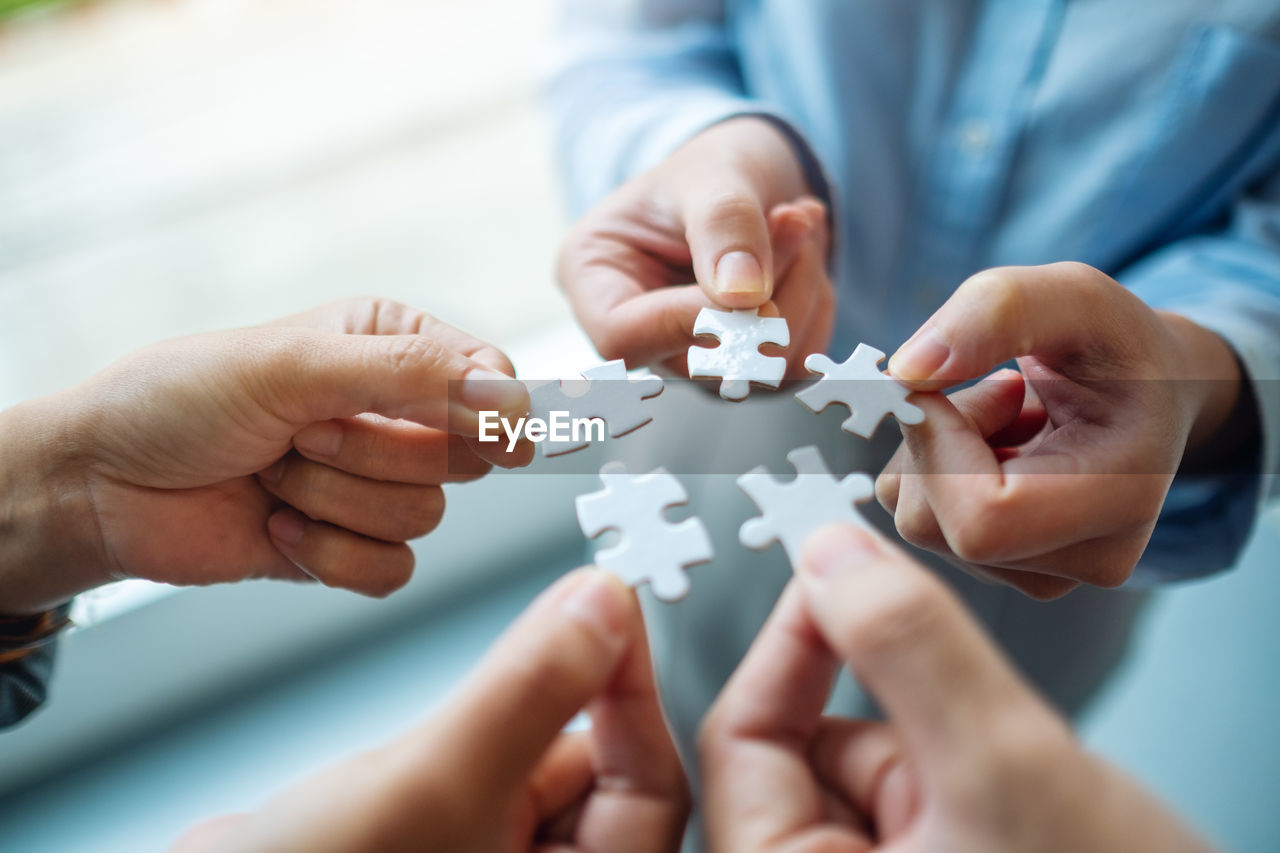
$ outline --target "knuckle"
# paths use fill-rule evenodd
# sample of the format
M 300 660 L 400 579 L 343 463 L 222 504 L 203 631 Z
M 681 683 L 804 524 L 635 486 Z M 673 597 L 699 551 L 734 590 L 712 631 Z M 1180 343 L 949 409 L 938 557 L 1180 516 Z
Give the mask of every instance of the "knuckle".
M 445 502 L 443 490 L 438 487 L 426 487 L 416 499 L 400 502 L 407 516 L 402 520 L 403 528 L 406 533 L 405 539 L 412 539 L 424 536 L 436 529 L 444 516 Z
M 310 329 L 283 327 L 279 328 L 248 330 L 240 335 L 234 347 L 228 349 L 229 357 L 238 362 L 238 374 L 250 390 L 264 398 L 297 404 L 314 389 L 315 365 L 323 363 L 325 354 L 320 341 L 320 333 Z M 298 411 L 286 413 L 287 417 L 303 418 L 304 410 L 299 406 Z
M 496 347 L 492 346 L 486 346 L 472 354 L 472 359 L 514 377 L 516 373 L 514 364 L 506 354 Z
M 374 543 L 348 535 L 330 538 L 325 544 L 324 551 L 317 555 L 315 575 L 327 586 L 347 589 L 372 598 L 384 598 L 404 586 L 412 575 L 414 560 L 412 551 L 406 546 Z
M 996 562 L 996 536 L 988 524 L 962 524 L 947 537 L 947 542 L 951 544 L 951 552 L 965 562 L 975 562 L 975 564 L 986 564 L 986 562 Z
M 621 328 L 615 324 L 609 324 L 596 330 L 592 336 L 598 352 L 604 360 L 609 361 L 620 359 L 628 359 L 631 355 L 630 336 Z
M 1072 286 L 1085 296 L 1093 296 L 1109 295 L 1117 285 L 1113 280 L 1095 268 L 1085 263 L 1077 261 L 1061 261 L 1050 265 L 1051 269 L 1060 274 L 1061 279 L 1072 281 Z
M 446 355 L 444 348 L 434 340 L 424 335 L 402 335 L 391 339 L 386 355 L 396 372 L 417 370 L 423 366 L 433 367 L 445 361 Z
M 901 482 L 901 475 L 888 472 L 882 472 L 875 481 L 875 492 L 877 500 L 884 509 L 891 513 L 895 513 L 899 498 Z
M 762 221 L 763 217 L 759 201 L 746 193 L 738 190 L 734 190 L 712 195 L 705 201 L 701 216 L 706 226 L 714 229 L 729 228 L 737 228 Z
M 1023 315 L 1025 300 L 1023 290 L 1018 281 L 1010 272 L 1008 268 L 998 267 L 979 272 L 969 279 L 966 284 L 983 306 L 986 313 L 997 325 L 1016 324 Z
M 917 506 L 908 507 L 900 503 L 894 515 L 895 528 L 904 541 L 917 547 L 932 550 L 936 543 L 937 526 L 935 520 L 929 512 Z
M 1007 520 L 1010 516 L 1011 493 L 1006 490 L 998 494 L 974 500 L 970 507 L 950 523 L 943 523 L 947 542 L 953 553 L 962 561 L 978 564 L 995 563 L 1001 561 L 1008 546 L 1011 534 Z
M 1094 585 L 1102 588 L 1111 589 L 1121 586 L 1129 579 L 1138 559 L 1125 553 L 1111 555 L 1099 561 L 1096 565 L 1089 582 Z
M 363 574 L 360 591 L 371 597 L 379 599 L 385 598 L 405 586 L 412 576 L 414 565 L 414 557 L 412 551 L 406 546 L 398 546 L 390 553 L 380 556 L 374 564 L 376 568 Z
M 1048 266 L 1069 275 L 1084 277 L 1095 277 L 1098 270 L 1087 264 L 1079 261 L 1071 260 L 1066 260 L 1053 263 Z
M 372 318 L 372 329 L 396 329 L 405 327 L 404 321 L 413 314 L 419 313 L 403 303 L 390 299 L 374 297 L 370 299 L 369 313 Z M 419 327 L 424 321 L 430 322 L 431 318 L 425 314 L 418 318 Z
M 456 448 L 451 447 L 448 454 L 447 465 L 447 474 L 451 480 L 459 482 L 473 481 L 482 478 L 491 472 L 494 467 L 494 463 L 480 456 L 470 448 L 465 445 L 461 445 Z
M 373 295 L 363 295 L 351 299 L 344 304 L 341 314 L 348 318 L 350 323 L 349 330 L 357 334 L 374 334 L 378 327 L 379 319 L 383 311 L 383 300 Z
M 952 552 L 962 561 L 978 564 L 998 562 L 1000 539 L 997 528 L 987 522 L 979 522 L 963 524 L 949 534 L 948 539 Z
M 323 543 L 322 548 L 315 553 L 310 570 L 325 586 L 350 590 L 363 593 L 364 589 L 362 582 L 364 571 L 364 563 L 354 551 L 350 543 L 328 541 Z

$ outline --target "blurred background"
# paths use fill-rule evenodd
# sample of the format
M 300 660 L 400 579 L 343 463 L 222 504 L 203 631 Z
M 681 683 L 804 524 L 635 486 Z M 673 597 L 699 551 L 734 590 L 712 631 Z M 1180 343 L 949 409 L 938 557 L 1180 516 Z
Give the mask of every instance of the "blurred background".
M 592 357 L 552 282 L 552 262 L 563 226 L 546 124 L 537 104 L 535 59 L 551 20 L 553 0 L 109 0 L 87 3 L 0 0 L 0 408 L 72 384 L 128 351 L 157 339 L 262 321 L 345 295 L 379 294 L 417 305 L 506 348 L 526 376 L 571 375 Z M 159 850 L 202 816 L 251 808 L 293 778 L 399 731 L 424 715 L 527 599 L 583 556 L 571 497 L 596 487 L 593 478 L 548 474 L 492 479 L 453 493 L 442 530 L 418 544 L 419 569 L 411 587 L 380 603 L 328 590 L 271 584 L 179 591 L 133 583 L 85 597 L 77 607 L 81 629 L 66 638 L 50 705 L 24 726 L 0 735 L 0 850 Z M 1280 775 L 1280 630 L 1273 613 L 1280 598 L 1280 539 L 1273 519 L 1263 525 L 1241 568 L 1228 575 L 1160 593 L 1130 662 L 1084 723 L 1084 739 L 1135 773 L 1231 850 L 1276 850 L 1280 819 L 1271 803 Z

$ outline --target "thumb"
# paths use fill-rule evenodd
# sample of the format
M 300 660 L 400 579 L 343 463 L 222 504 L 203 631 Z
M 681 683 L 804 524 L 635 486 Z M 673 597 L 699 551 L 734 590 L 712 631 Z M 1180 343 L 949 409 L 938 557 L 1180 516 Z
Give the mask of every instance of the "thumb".
M 803 550 L 799 576 L 810 614 L 829 647 L 848 663 L 901 731 L 925 773 L 971 761 L 984 747 L 980 734 L 1010 713 L 1038 703 L 984 633 L 937 578 L 877 534 L 861 527 L 847 525 L 823 528 L 812 536 Z
M 452 769 L 463 792 L 490 798 L 515 791 L 526 780 L 566 724 L 595 698 L 604 693 L 620 669 L 632 645 L 643 642 L 640 612 L 634 594 L 612 575 L 601 570 L 581 570 L 566 577 L 542 594 L 492 648 L 455 697 L 424 729 L 410 736 L 430 766 Z
M 348 335 L 297 329 L 266 329 L 259 332 L 274 336 L 271 355 L 264 367 L 277 398 L 290 406 L 285 416 L 293 423 L 309 423 L 369 413 L 410 420 L 426 426 L 463 434 L 477 435 L 480 411 L 496 411 L 506 416 L 528 412 L 528 393 L 523 384 L 424 335 Z
M 1033 267 L 1004 267 L 979 272 L 962 283 L 945 304 L 889 359 L 888 370 L 896 378 L 920 390 L 934 390 L 983 375 L 995 367 L 1017 357 L 1033 355 L 1051 365 L 1062 364 L 1076 356 L 1131 339 L 1136 297 L 1105 274 L 1084 264 L 1067 262 Z
M 709 298 L 722 307 L 736 309 L 758 307 L 770 299 L 773 288 L 773 261 L 768 222 L 761 197 L 745 182 L 732 185 L 717 184 L 715 191 L 698 190 L 685 199 L 682 213 L 695 276 Z

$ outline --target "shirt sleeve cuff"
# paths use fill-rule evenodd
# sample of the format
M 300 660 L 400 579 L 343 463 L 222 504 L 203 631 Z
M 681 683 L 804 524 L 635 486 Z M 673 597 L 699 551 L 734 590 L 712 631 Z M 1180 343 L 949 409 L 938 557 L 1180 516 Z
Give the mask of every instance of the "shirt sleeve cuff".
M 1277 467 L 1280 461 L 1280 400 L 1275 392 L 1280 352 L 1273 334 L 1234 311 L 1206 304 L 1159 304 L 1159 308 L 1183 314 L 1224 339 L 1238 357 L 1253 392 L 1260 424 L 1261 440 L 1252 462 L 1213 476 L 1178 476 L 1172 485 L 1149 545 L 1134 575 L 1135 586 L 1204 576 L 1228 569 L 1239 559 L 1259 517 L 1277 500 Z

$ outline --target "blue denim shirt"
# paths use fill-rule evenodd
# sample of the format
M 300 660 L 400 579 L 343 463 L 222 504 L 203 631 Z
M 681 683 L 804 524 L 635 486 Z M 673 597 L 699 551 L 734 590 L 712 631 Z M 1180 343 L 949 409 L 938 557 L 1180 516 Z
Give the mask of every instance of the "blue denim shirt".
M 1258 466 L 1263 476 L 1176 483 L 1136 577 L 1162 579 L 1206 574 L 1232 564 L 1262 507 L 1275 498 L 1280 444 L 1280 396 L 1272 387 L 1280 374 L 1280 5 L 1268 0 L 1106 0 L 566 0 L 549 66 L 549 94 L 572 205 L 580 212 L 714 122 L 745 113 L 766 114 L 794 128 L 811 172 L 824 175 L 837 226 L 833 270 L 840 297 L 833 352 L 846 353 L 860 340 L 891 352 L 971 273 L 990 266 L 1076 260 L 1101 268 L 1155 306 L 1184 313 L 1231 343 L 1255 385 L 1264 438 Z

